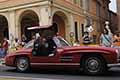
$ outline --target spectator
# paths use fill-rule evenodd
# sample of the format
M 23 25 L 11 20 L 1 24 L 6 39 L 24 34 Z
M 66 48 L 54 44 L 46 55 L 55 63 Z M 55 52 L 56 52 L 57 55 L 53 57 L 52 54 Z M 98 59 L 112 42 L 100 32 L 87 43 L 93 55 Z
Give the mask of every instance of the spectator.
M 18 38 L 15 38 L 14 43 L 15 49 L 17 50 L 21 48 L 22 47 L 20 42 Z
M 4 57 L 4 53 L 5 51 L 2 47 L 1 42 L 0 44 L 0 58 L 3 58 Z
M 113 37 L 113 42 L 119 42 L 120 38 L 119 40 L 119 35 L 117 34 L 116 33 Z
M 91 43 L 91 39 L 89 33 L 87 32 L 85 32 L 83 38 L 83 44 L 86 45 L 90 44 Z
M 119 48 L 120 44 L 120 38 L 118 34 L 115 34 L 113 37 L 113 46 L 118 46 Z
M 22 35 L 21 45 L 23 46 L 27 43 L 27 39 L 25 35 Z
M 5 56 L 7 53 L 7 52 L 9 44 L 7 38 L 4 38 L 4 40 L 2 46 L 5 51 L 4 54 Z
M 100 39 L 100 45 L 103 46 L 107 47 L 111 47 L 111 46 L 113 42 L 112 36 L 111 36 L 106 28 L 105 28 L 103 33 L 101 34 Z

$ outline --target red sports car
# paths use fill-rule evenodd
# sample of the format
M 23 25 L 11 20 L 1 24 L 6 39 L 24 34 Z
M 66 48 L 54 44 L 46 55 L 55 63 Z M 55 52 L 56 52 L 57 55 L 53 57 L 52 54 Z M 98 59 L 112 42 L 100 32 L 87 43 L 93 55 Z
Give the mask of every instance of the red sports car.
M 70 46 L 69 43 L 62 38 L 59 38 L 60 43 L 61 47 L 57 47 L 51 54 L 47 55 L 40 55 L 40 53 L 39 52 L 34 53 L 33 48 L 33 42 L 31 41 L 27 44 L 25 45 L 23 49 L 17 50 L 17 51 L 13 53 L 9 53 L 5 58 L 5 64 L 8 66 L 16 67 L 17 71 L 22 72 L 30 71 L 32 69 L 30 68 L 41 69 L 52 69 L 75 70 L 83 70 L 84 73 L 92 75 L 101 74 L 103 73 L 113 65 L 119 63 L 119 53 L 117 49 L 103 47 L 83 46 L 85 47 L 81 46 L 74 47 L 76 46 Z

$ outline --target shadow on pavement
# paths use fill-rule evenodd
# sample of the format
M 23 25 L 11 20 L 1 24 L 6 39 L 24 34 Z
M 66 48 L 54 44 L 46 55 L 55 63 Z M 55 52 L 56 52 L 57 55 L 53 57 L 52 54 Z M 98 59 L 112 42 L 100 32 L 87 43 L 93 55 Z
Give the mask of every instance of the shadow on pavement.
M 21 74 L 32 75 L 30 74 L 35 75 L 60 75 L 73 76 L 79 76 L 86 77 L 84 76 L 89 77 L 87 76 L 92 77 L 120 77 L 120 66 L 119 68 L 117 67 L 115 68 L 111 68 L 107 73 L 103 75 L 91 76 L 83 74 L 83 72 L 79 71 L 70 71 L 66 70 L 68 71 L 58 70 L 32 70 L 31 72 L 25 73 L 20 73 L 15 70 L 17 69 L 8 69 L 3 72 L 8 72 L 12 74 L 12 73 L 15 74 Z

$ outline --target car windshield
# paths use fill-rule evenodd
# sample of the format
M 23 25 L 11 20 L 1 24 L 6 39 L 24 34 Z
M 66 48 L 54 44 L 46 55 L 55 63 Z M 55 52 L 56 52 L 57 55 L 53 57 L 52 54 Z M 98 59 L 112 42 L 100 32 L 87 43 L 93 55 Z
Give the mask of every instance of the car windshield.
M 33 48 L 34 41 L 30 41 L 26 44 L 25 45 L 23 48 Z
M 60 43 L 55 45 L 58 45 L 56 46 L 61 45 L 61 47 L 63 47 L 72 46 L 63 38 L 58 38 L 58 39 Z M 30 41 L 23 47 L 26 48 L 33 48 L 34 41 Z M 54 42 L 55 42 L 55 41 L 54 40 Z
M 72 46 L 67 42 L 69 41 L 67 41 L 63 38 L 58 38 L 60 42 L 60 43 L 62 46 L 63 47 L 68 46 Z

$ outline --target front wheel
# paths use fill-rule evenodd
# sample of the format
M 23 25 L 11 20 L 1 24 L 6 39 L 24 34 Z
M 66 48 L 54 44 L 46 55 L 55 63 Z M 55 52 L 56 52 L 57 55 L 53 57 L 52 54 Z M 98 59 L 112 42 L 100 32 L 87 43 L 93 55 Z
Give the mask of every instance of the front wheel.
M 16 68 L 18 72 L 28 72 L 30 68 L 30 66 L 28 58 L 24 57 L 18 57 L 16 60 Z
M 83 70 L 85 74 L 92 75 L 102 74 L 107 71 L 106 64 L 105 60 L 101 57 L 99 56 L 95 56 L 89 55 L 91 56 L 86 56 L 83 58 L 82 65 Z

